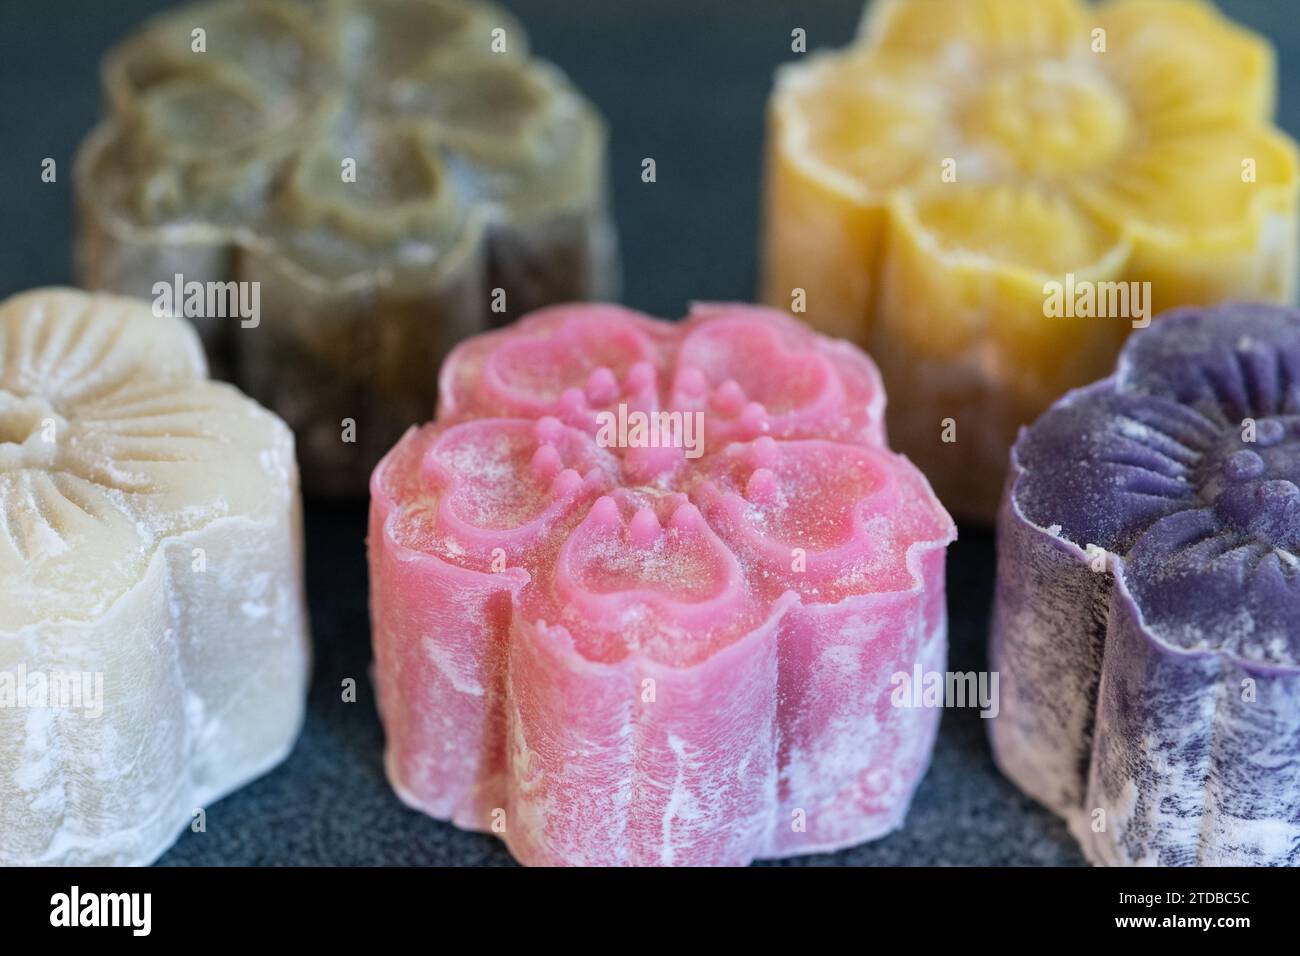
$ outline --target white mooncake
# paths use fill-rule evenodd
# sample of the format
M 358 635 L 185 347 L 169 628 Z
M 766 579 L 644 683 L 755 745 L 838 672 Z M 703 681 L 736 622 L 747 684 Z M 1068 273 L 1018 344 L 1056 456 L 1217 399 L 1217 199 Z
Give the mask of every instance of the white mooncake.
M 213 801 L 276 765 L 291 749 L 302 722 L 309 665 L 309 642 L 303 591 L 300 500 L 292 434 L 284 423 L 230 386 L 209 381 L 199 338 L 184 320 L 158 316 L 138 300 L 66 290 L 37 290 L 0 302 L 0 864 L 126 865 L 151 863 Z

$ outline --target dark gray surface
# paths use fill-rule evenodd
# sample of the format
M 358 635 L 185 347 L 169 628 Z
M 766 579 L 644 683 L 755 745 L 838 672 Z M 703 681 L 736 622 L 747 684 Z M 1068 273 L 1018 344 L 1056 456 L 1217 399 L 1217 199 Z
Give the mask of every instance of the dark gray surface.
M 611 123 L 614 199 L 624 252 L 626 303 L 658 315 L 679 316 L 691 299 L 745 300 L 754 296 L 763 111 L 774 65 L 789 57 L 790 30 L 804 27 L 811 48 L 842 45 L 852 37 L 861 6 L 853 0 L 505 0 L 529 29 L 535 51 L 561 65 L 599 105 Z M 492 837 L 465 833 L 406 809 L 392 794 L 381 772 L 382 735 L 370 686 L 363 509 L 307 508 L 308 581 L 317 664 L 306 727 L 294 753 L 275 771 L 208 809 L 206 834 L 186 833 L 161 862 L 165 865 L 278 864 L 511 864 L 509 853 Z M 98 114 L 97 63 L 107 47 L 150 12 L 171 5 L 161 0 L 0 0 L 0 226 L 5 238 L 0 263 L 0 298 L 32 286 L 70 282 L 71 216 L 70 168 L 76 145 Z M 840 853 L 785 861 L 785 865 L 1063 865 L 1083 862 L 1061 823 L 1019 794 L 995 769 L 975 711 L 945 712 L 933 765 L 917 794 L 905 829 L 885 839 Z M 965 528 L 947 564 L 953 670 L 982 669 L 993 563 L 992 537 Z M 1220 4 L 1235 17 L 1272 37 L 1281 49 L 1283 126 L 1300 133 L 1300 37 L 1291 3 L 1280 0 L 1239 0 Z M 59 182 L 47 186 L 39 181 L 40 161 L 48 155 L 59 161 Z M 647 155 L 657 160 L 658 183 L 640 182 L 640 162 Z M 341 702 L 341 681 L 357 680 L 358 701 Z

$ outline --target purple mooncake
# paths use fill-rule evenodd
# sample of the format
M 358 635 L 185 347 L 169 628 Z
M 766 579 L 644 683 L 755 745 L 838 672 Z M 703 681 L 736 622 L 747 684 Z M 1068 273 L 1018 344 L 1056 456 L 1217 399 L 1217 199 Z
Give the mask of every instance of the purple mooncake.
M 991 666 L 1001 674 L 1000 712 L 990 734 L 998 765 L 1021 789 L 1066 819 L 1088 858 L 1096 864 L 1221 865 L 1300 865 L 1300 312 L 1274 306 L 1229 304 L 1215 309 L 1173 311 L 1130 338 L 1112 377 L 1066 395 L 1018 438 L 999 517 L 997 586 L 991 636 Z

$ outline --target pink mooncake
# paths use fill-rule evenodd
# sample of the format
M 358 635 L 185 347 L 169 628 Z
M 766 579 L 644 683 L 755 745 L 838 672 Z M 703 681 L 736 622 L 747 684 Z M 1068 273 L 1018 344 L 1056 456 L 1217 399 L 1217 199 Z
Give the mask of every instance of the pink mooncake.
M 442 368 L 437 420 L 407 432 L 372 474 L 369 550 L 376 683 L 387 737 L 386 771 L 403 801 L 435 817 L 500 835 L 520 862 L 537 865 L 723 865 L 842 848 L 897 829 L 930 758 L 939 711 L 894 706 L 893 675 L 941 667 L 945 657 L 944 558 L 955 528 L 919 471 L 886 447 L 882 424 L 884 397 L 876 368 L 857 347 L 818 335 L 783 313 L 736 305 L 698 305 L 683 323 L 666 323 L 619 307 L 592 305 L 549 308 L 456 347 Z

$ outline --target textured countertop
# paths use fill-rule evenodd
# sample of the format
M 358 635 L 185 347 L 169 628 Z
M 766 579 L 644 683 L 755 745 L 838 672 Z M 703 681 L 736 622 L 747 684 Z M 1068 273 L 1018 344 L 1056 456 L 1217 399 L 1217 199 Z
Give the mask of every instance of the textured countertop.
M 858 0 L 536 0 L 504 0 L 528 28 L 535 52 L 560 64 L 601 108 L 612 125 L 612 188 L 625 259 L 624 302 L 662 316 L 681 316 L 690 300 L 746 300 L 754 296 L 764 107 L 774 66 L 790 58 L 790 31 L 805 28 L 810 49 L 844 45 L 854 33 L 860 9 Z M 332 864 L 511 864 L 511 857 L 495 838 L 460 831 L 405 808 L 389 789 L 382 772 L 382 736 L 370 683 L 363 507 L 307 506 L 307 570 L 317 660 L 306 725 L 293 755 L 276 770 L 208 809 L 206 833 L 185 833 L 160 862 L 165 865 Z M 0 7 L 0 225 L 5 237 L 0 263 L 0 298 L 33 286 L 69 283 L 71 276 L 71 162 L 78 141 L 99 114 L 98 62 L 104 51 L 143 17 L 170 4 L 156 0 L 4 0 Z M 1018 793 L 994 768 L 976 710 L 945 711 L 932 767 L 921 785 L 904 829 L 880 841 L 835 854 L 783 861 L 784 865 L 1079 864 L 1083 861 L 1061 823 Z M 952 670 L 982 670 L 994 557 L 991 533 L 965 527 L 947 562 Z M 1271 0 L 1225 0 L 1220 7 L 1274 39 L 1282 65 L 1281 122 L 1300 135 L 1300 36 L 1290 4 Z M 40 163 L 48 155 L 59 162 L 57 183 L 40 183 Z M 640 182 L 641 160 L 656 159 L 658 183 Z M 357 702 L 342 702 L 342 681 L 357 681 Z

